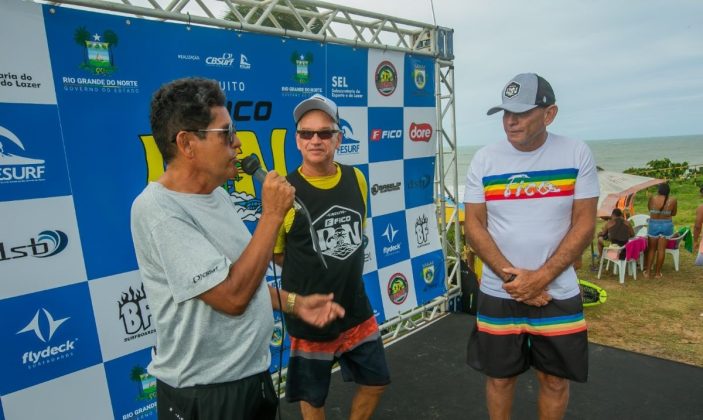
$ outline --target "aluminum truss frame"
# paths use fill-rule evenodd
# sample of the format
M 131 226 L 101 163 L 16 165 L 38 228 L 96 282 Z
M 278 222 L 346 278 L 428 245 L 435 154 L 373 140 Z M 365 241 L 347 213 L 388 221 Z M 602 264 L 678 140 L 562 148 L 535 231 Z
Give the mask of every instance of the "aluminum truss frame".
M 445 266 L 447 293 L 426 304 L 396 316 L 380 326 L 385 343 L 393 341 L 407 332 L 413 331 L 439 318 L 447 311 L 449 302 L 460 294 L 459 267 L 456 263 L 461 256 L 461 226 L 458 219 L 457 206 L 447 206 L 447 198 L 458 204 L 458 181 L 453 50 L 453 29 L 316 0 L 53 0 L 34 0 L 56 6 L 64 6 L 104 11 L 129 17 L 146 18 L 260 33 L 361 47 L 395 51 L 433 57 L 435 61 L 435 87 L 437 108 L 436 129 L 437 138 L 435 195 L 441 242 L 446 257 Z M 301 30 L 286 29 L 292 24 Z M 223 19 L 228 12 L 231 19 Z

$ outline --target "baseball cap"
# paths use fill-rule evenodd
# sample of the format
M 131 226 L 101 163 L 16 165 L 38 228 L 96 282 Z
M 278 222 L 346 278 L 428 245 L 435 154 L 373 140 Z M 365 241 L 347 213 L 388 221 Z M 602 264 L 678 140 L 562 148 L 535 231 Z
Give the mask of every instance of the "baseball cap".
M 333 101 L 326 97 L 319 94 L 315 94 L 309 98 L 302 101 L 295 108 L 293 113 L 296 124 L 308 112 L 314 110 L 321 110 L 330 116 L 335 123 L 339 124 L 339 118 L 337 105 Z
M 491 115 L 499 111 L 503 110 L 515 113 L 522 113 L 530 110 L 538 106 L 542 106 L 546 107 L 555 103 L 555 97 L 554 92 L 550 84 L 542 77 L 534 73 L 524 73 L 517 75 L 505 85 L 502 95 L 502 104 L 489 109 L 486 115 Z

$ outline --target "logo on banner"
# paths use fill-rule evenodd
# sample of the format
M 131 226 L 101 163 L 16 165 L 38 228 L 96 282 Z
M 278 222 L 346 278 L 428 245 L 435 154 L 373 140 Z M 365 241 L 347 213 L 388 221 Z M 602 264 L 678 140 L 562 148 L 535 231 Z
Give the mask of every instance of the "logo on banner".
M 391 96 L 395 91 L 398 83 L 397 72 L 394 66 L 391 62 L 386 60 L 380 63 L 377 67 L 375 73 L 375 83 L 377 90 L 382 96 Z
M 305 84 L 310 81 L 309 69 L 309 65 L 313 62 L 313 57 L 312 53 L 308 52 L 304 54 L 299 53 L 296 51 L 291 54 L 291 62 L 295 65 L 296 71 L 294 78 L 298 83 Z
M 351 125 L 347 120 L 341 119 L 340 122 L 340 128 L 342 132 L 342 141 L 336 153 L 347 155 L 348 154 L 359 154 L 360 141 L 354 137 L 354 133 L 353 129 Z
M 280 347 L 283 343 L 284 338 L 282 326 L 282 322 L 279 320 L 274 323 L 274 326 L 270 342 L 270 345 L 274 347 Z
M 387 289 L 388 296 L 392 303 L 399 305 L 403 303 L 406 299 L 408 295 L 409 291 L 408 282 L 405 276 L 401 273 L 394 273 L 390 278 Z
M 413 122 L 409 128 L 409 136 L 412 142 L 428 142 L 432 137 L 432 126 L 427 123 L 423 123 L 417 124 Z
M 385 231 L 382 235 L 387 241 L 388 245 L 383 247 L 382 251 L 385 256 L 388 256 L 396 254 L 400 252 L 401 246 L 401 242 L 395 242 L 395 239 L 399 231 L 390 223 L 386 227 Z
M 359 213 L 351 209 L 335 205 L 313 222 L 313 226 L 317 234 L 319 244 L 321 251 L 324 255 L 336 258 L 340 260 L 345 260 L 362 246 L 362 218 Z
M 239 192 L 234 189 L 234 185 L 228 185 L 227 189 L 230 195 L 230 199 L 235 206 L 237 213 L 243 221 L 247 221 L 254 222 L 261 218 L 262 210 L 262 205 L 261 200 L 245 192 Z
M 91 35 L 84 25 L 75 29 L 73 40 L 85 49 L 85 60 L 80 67 L 96 75 L 109 75 L 115 71 L 113 49 L 118 45 L 119 39 L 117 34 L 113 31 L 109 29 L 104 31 L 102 35 L 95 33 Z
M 64 232 L 57 230 L 46 230 L 41 232 L 35 237 L 30 238 L 28 243 L 24 243 L 14 246 L 6 246 L 6 242 L 0 242 L 0 261 L 23 258 L 31 256 L 38 258 L 45 258 L 53 256 L 63 251 L 66 247 L 68 243 L 68 237 Z
M 416 63 L 412 74 L 414 83 L 416 87 L 420 90 L 424 89 L 426 82 L 426 70 L 424 65 L 417 64 Z
M 233 53 L 226 52 L 219 56 L 211 56 L 206 58 L 205 61 L 206 65 L 216 67 L 231 67 L 235 61 Z
M 76 339 L 73 340 L 69 339 L 56 345 L 49 344 L 56 332 L 70 317 L 56 319 L 49 311 L 44 308 L 39 308 L 30 322 L 22 329 L 15 334 L 32 332 L 43 343 L 48 343 L 46 347 L 37 348 L 24 352 L 22 356 L 22 364 L 27 366 L 29 369 L 64 359 L 73 355 Z
M 137 365 L 130 370 L 130 380 L 137 383 L 138 393 L 137 400 L 150 400 L 156 398 L 156 378 L 149 374 L 144 367 Z M 147 406 L 140 409 L 141 411 L 132 414 L 143 414 L 150 409 L 156 408 L 155 402 L 152 407 Z
M 240 69 L 244 69 L 247 70 L 251 68 L 251 64 L 248 61 L 248 59 L 246 55 L 242 54 L 240 54 Z
M 415 225 L 415 232 L 416 242 L 418 247 L 423 247 L 429 245 L 430 241 L 429 232 L 429 222 L 428 218 L 425 214 L 421 214 L 416 220 Z
M 428 285 L 432 284 L 434 280 L 435 276 L 435 271 L 434 262 L 429 262 L 422 265 L 422 275 L 424 282 Z
M 362 242 L 364 253 L 364 262 L 367 263 L 371 261 L 372 257 L 371 252 L 367 250 L 367 248 L 369 243 L 369 239 L 367 235 L 363 234 L 362 237 Z
M 23 144 L 17 136 L 9 130 L 0 125 L 0 184 L 32 182 L 45 181 L 45 161 L 42 159 L 36 159 L 15 154 L 8 150 L 10 143 L 14 145 L 13 148 L 19 148 L 23 153 L 25 149 Z
M 382 184 L 374 184 L 371 189 L 371 192 L 374 196 L 380 193 L 385 193 L 394 191 L 398 191 L 400 190 L 401 182 L 394 182 L 396 183 Z
M 155 333 L 156 329 L 149 329 L 151 326 L 151 314 L 143 283 L 140 288 L 135 290 L 130 286 L 127 292 L 122 292 L 120 300 L 118 300 L 118 308 L 119 318 L 122 320 L 125 333 L 130 335 L 124 338 L 125 342 L 133 340 L 150 334 Z
M 422 175 L 421 177 L 407 180 L 406 184 L 409 189 L 422 189 L 426 188 L 431 185 L 432 180 L 429 175 Z
M 398 129 L 399 130 L 392 130 L 372 129 L 371 133 L 370 140 L 375 141 L 379 141 L 383 139 L 398 139 L 402 138 L 402 130 Z

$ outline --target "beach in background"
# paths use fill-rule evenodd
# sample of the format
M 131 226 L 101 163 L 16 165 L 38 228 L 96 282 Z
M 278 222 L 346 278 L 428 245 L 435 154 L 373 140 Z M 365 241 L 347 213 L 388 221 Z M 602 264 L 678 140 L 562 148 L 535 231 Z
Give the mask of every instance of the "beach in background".
M 632 167 L 638 168 L 646 166 L 647 162 L 654 160 L 661 160 L 668 157 L 672 162 L 686 162 L 690 165 L 703 165 L 703 134 L 699 135 L 624 139 L 586 141 L 594 156 L 597 165 L 606 170 L 620 172 Z M 463 184 L 468 166 L 474 154 L 481 146 L 458 146 L 458 160 L 459 182 Z

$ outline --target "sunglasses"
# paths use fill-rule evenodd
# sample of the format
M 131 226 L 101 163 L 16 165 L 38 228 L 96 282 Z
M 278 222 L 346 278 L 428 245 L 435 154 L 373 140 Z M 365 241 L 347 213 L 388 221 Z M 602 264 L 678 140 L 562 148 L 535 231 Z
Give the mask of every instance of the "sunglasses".
M 338 130 L 325 129 L 327 130 L 297 130 L 297 134 L 304 140 L 311 140 L 316 134 L 320 140 L 328 140 L 332 138 L 336 134 L 340 132 Z
M 236 134 L 236 129 L 234 123 L 230 123 L 228 128 L 223 128 L 201 129 L 185 129 L 181 131 L 204 133 L 211 132 L 215 132 L 226 133 L 226 139 L 229 146 L 233 145 Z M 175 143 L 175 138 L 174 141 Z

